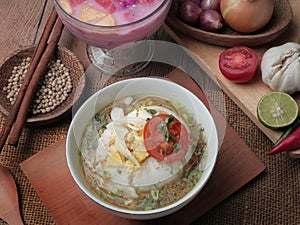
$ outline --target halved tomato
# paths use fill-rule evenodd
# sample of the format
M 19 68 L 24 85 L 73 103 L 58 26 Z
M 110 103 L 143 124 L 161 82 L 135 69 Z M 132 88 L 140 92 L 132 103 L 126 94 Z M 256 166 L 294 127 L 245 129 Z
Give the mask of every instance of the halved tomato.
M 247 47 L 243 46 L 235 46 L 237 47 L 230 48 L 222 52 L 219 57 L 219 66 L 220 70 L 225 77 L 230 80 L 237 83 L 245 83 L 251 80 L 255 74 L 257 70 L 258 64 L 258 57 L 257 53 L 253 50 Z
M 149 120 L 146 123 L 144 127 L 144 144 L 146 149 L 150 156 L 154 158 L 159 161 L 162 161 L 168 163 L 172 163 L 180 161 L 186 154 L 188 150 L 189 144 L 188 132 L 185 126 L 177 119 L 173 115 L 163 114 L 158 115 L 154 116 Z

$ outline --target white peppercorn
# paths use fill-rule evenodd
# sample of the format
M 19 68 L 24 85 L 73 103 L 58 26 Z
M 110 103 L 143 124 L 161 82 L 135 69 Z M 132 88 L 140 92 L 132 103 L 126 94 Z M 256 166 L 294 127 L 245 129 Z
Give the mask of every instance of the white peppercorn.
M 73 87 L 69 69 L 64 65 L 60 59 L 56 59 L 51 61 L 45 74 L 35 94 L 33 102 L 31 106 L 31 114 L 47 113 L 52 111 L 59 106 L 62 102 L 66 100 L 71 91 Z M 8 82 L 7 86 L 3 87 L 3 91 L 5 91 L 8 99 L 12 105 L 16 99 L 31 60 L 31 58 L 27 57 L 21 62 L 19 66 L 14 66 L 12 70 L 10 78 L 8 78 Z

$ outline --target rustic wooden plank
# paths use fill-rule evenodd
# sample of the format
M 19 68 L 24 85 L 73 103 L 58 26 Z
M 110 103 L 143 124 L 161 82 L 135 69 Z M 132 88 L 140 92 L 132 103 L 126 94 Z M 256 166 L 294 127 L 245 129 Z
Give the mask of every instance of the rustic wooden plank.
M 6 57 L 13 53 L 15 51 L 22 47 L 34 44 L 36 42 L 36 38 L 41 18 L 44 10 L 44 6 L 45 2 L 38 0 L 32 0 L 29 5 L 27 1 L 0 1 L 0 28 L 1 32 L 0 37 L 0 63 L 2 64 Z

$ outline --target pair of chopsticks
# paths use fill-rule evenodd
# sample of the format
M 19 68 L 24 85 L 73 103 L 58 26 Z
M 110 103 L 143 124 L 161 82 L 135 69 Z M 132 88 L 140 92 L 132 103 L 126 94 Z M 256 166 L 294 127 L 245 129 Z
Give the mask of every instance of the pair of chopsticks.
M 35 92 L 38 86 L 39 82 L 43 76 L 47 68 L 49 62 L 56 50 L 58 42 L 60 38 L 63 29 L 63 25 L 57 14 L 57 13 L 54 7 L 44 29 L 41 37 L 36 47 L 31 61 L 28 68 L 23 82 L 20 88 L 20 90 L 9 114 L 6 119 L 2 129 L 0 133 L 0 154 L 4 146 L 9 135 L 8 144 L 14 146 L 18 146 L 19 139 L 26 121 L 27 117 L 28 110 L 34 97 Z

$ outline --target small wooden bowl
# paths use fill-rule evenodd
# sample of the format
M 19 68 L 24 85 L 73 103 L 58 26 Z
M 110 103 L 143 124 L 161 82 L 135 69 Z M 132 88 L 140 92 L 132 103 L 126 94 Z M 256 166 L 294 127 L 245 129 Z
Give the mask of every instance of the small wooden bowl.
M 65 67 L 69 69 L 72 80 L 73 87 L 72 91 L 64 102 L 49 113 L 39 114 L 33 115 L 29 114 L 26 123 L 28 125 L 45 125 L 56 122 L 63 118 L 71 109 L 74 104 L 80 97 L 83 92 L 85 85 L 84 67 L 80 61 L 75 55 L 75 54 L 66 48 L 61 46 L 58 46 L 55 57 L 61 60 Z M 30 47 L 19 50 L 6 59 L 0 68 L 0 111 L 7 117 L 12 107 L 10 102 L 7 98 L 7 93 L 3 89 L 8 83 L 8 79 L 11 75 L 14 66 L 19 66 L 23 59 L 28 57 L 32 57 L 35 49 L 35 45 Z
M 278 37 L 285 31 L 292 20 L 293 14 L 291 6 L 288 0 L 275 0 L 274 10 L 273 15 L 271 19 L 267 25 L 261 30 L 254 33 L 248 34 L 244 34 L 236 32 L 226 25 L 222 29 L 219 33 L 210 32 L 202 30 L 198 28 L 193 27 L 186 24 L 176 17 L 176 9 L 177 7 L 174 2 L 166 20 L 166 25 L 172 29 L 197 40 L 216 45 L 223 46 L 231 47 L 241 45 L 245 45 L 249 47 L 259 46 L 265 44 L 270 43 Z

